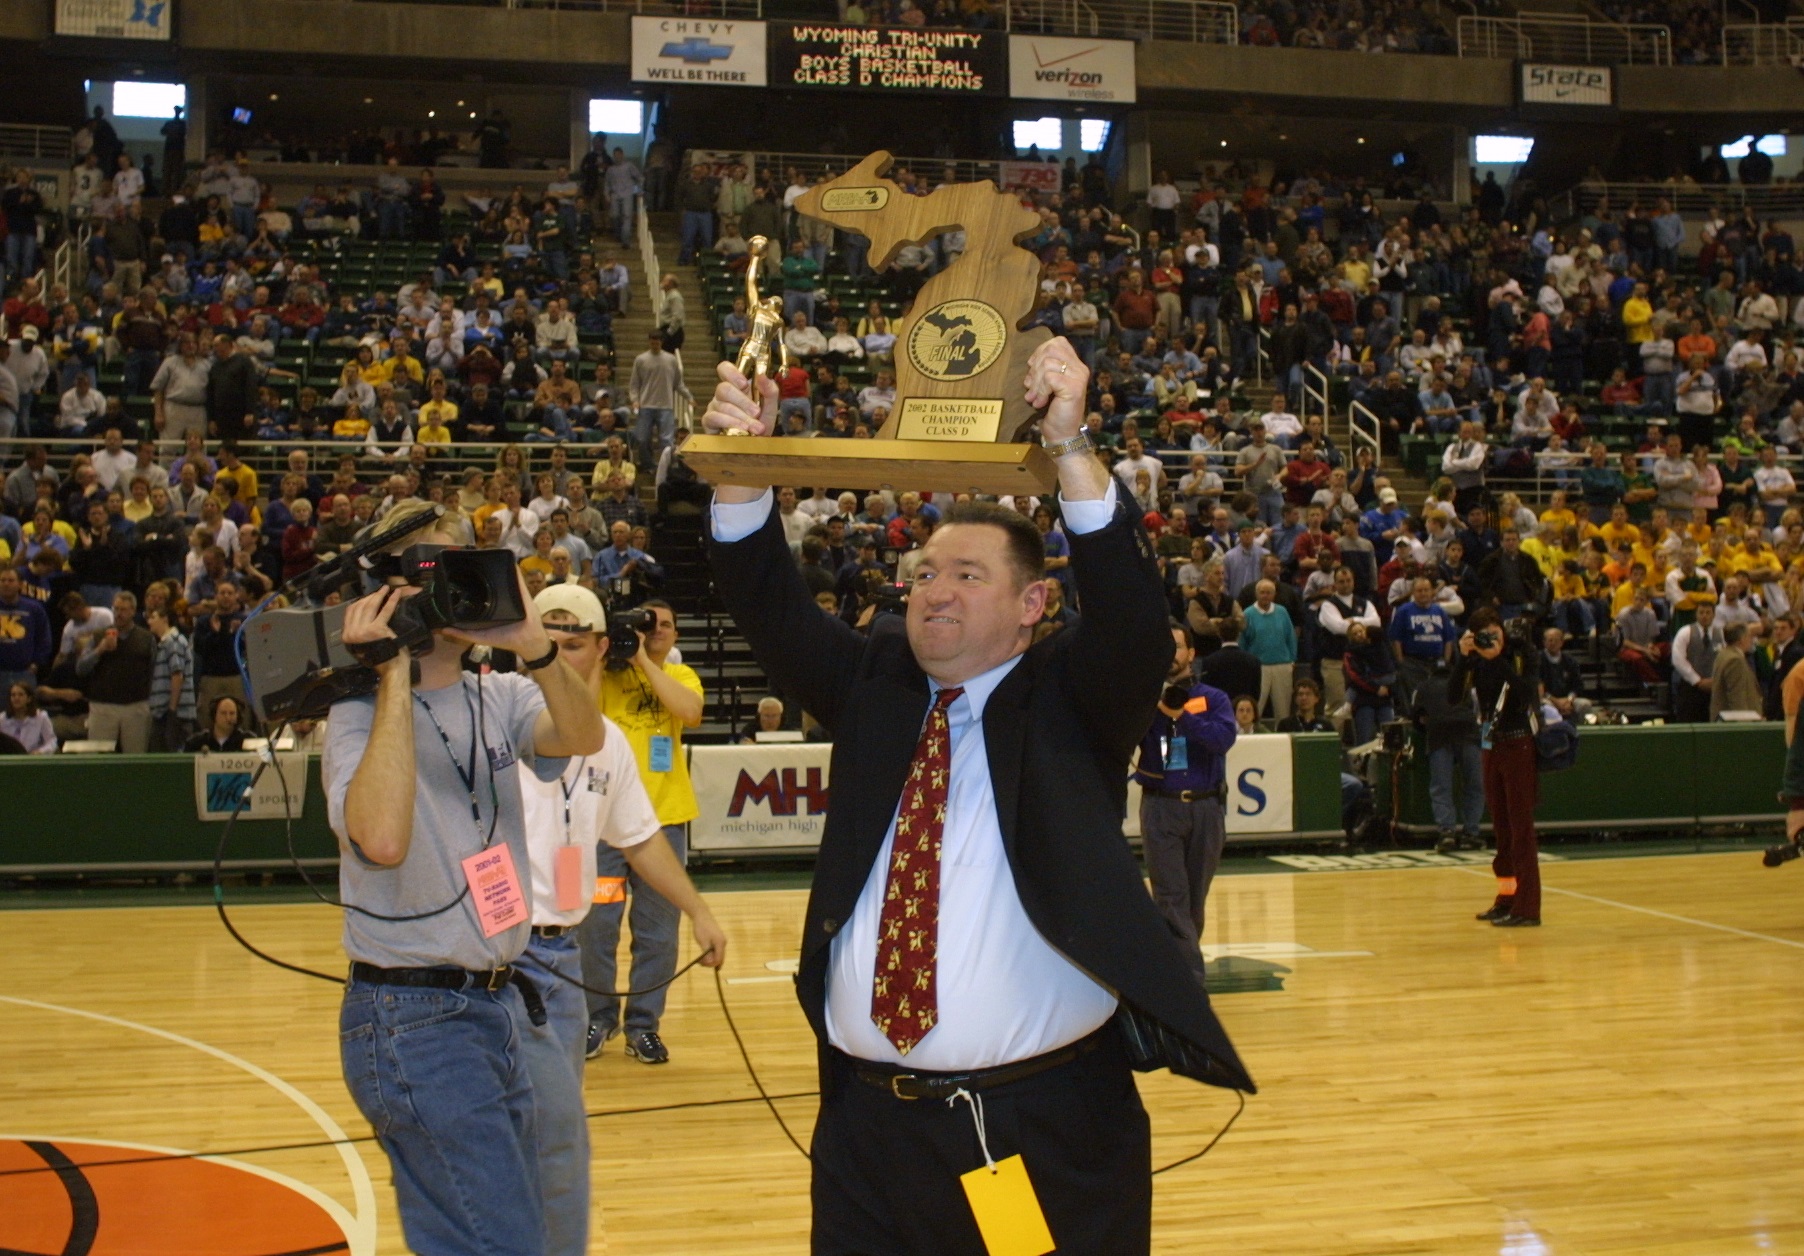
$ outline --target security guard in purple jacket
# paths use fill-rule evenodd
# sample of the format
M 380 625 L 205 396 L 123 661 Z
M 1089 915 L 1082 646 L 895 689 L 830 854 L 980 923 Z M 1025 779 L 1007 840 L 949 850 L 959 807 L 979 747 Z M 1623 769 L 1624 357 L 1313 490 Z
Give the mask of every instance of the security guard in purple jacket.
M 1226 755 L 1238 736 L 1232 701 L 1222 690 L 1190 680 L 1195 647 L 1188 627 L 1173 624 L 1175 656 L 1157 712 L 1141 745 L 1134 777 L 1141 788 L 1140 820 L 1143 848 L 1157 906 L 1172 931 L 1186 943 L 1200 980 L 1204 969 L 1200 949 L 1208 889 L 1220 862 L 1225 843 Z

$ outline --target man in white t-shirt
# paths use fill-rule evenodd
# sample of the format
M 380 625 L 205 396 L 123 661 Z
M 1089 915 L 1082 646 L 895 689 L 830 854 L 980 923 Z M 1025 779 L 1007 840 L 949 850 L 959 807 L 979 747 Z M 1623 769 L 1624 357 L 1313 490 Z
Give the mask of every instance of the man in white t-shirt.
M 605 888 L 597 877 L 597 841 L 619 850 L 638 877 L 690 917 L 703 965 L 720 967 L 728 941 L 674 854 L 639 775 L 632 745 L 619 727 L 603 717 L 605 739 L 599 752 L 582 758 L 525 760 L 517 766 L 530 861 L 532 928 L 529 946 L 516 963 L 539 990 L 546 1022 L 535 1026 L 519 1000 L 513 1003 L 521 1059 L 533 1088 L 539 1183 L 547 1231 L 546 1256 L 580 1256 L 588 1251 L 590 1160 L 583 1090 L 584 1053 L 588 1017 L 576 929 Z M 559 654 L 598 694 L 606 636 L 606 615 L 596 594 L 573 583 L 545 588 L 534 603 Z
M 1274 394 L 1274 407 L 1260 418 L 1266 435 L 1282 448 L 1288 450 L 1295 448 L 1298 438 L 1302 435 L 1303 426 L 1298 416 L 1285 410 L 1282 405 L 1281 394 Z

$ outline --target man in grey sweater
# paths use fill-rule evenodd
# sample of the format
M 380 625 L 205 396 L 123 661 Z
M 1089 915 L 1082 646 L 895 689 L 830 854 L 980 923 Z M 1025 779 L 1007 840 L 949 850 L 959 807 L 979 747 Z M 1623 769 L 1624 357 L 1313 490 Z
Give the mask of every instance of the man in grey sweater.
M 679 398 L 691 398 L 679 360 L 664 349 L 664 337 L 662 331 L 654 330 L 649 333 L 649 349 L 635 358 L 629 381 L 629 400 L 636 413 L 635 438 L 642 466 L 656 466 L 660 448 L 674 442 L 676 409 Z

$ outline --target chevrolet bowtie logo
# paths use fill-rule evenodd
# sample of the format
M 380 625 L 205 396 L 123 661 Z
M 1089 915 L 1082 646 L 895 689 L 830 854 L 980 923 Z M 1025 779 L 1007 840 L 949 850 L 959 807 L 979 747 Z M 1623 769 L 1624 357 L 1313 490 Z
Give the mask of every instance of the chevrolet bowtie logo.
M 702 36 L 691 36 L 683 41 L 664 44 L 660 56 L 680 58 L 686 65 L 705 65 L 711 61 L 729 59 L 733 50 L 733 46 L 715 44 Z

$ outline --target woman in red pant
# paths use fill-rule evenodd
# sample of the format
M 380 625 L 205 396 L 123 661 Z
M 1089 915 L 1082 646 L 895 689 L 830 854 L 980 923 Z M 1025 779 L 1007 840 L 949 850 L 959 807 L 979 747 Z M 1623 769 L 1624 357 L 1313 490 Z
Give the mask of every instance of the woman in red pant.
M 1492 907 L 1477 917 L 1499 927 L 1538 927 L 1541 923 L 1541 899 L 1534 811 L 1539 799 L 1535 731 L 1538 683 L 1534 650 L 1527 636 L 1506 631 L 1495 608 L 1487 606 L 1474 611 L 1459 644 L 1448 687 L 1454 702 L 1466 701 L 1468 692 L 1475 693 L 1481 730 L 1484 790 L 1493 825 L 1497 851 L 1492 865 L 1499 887 Z

